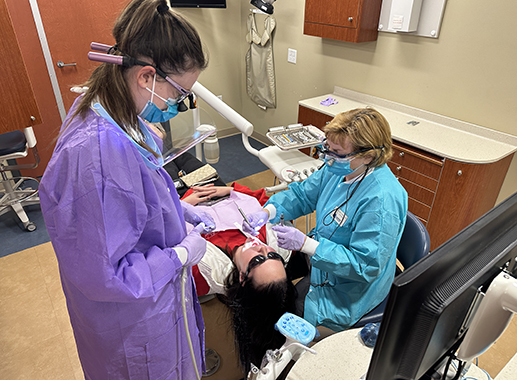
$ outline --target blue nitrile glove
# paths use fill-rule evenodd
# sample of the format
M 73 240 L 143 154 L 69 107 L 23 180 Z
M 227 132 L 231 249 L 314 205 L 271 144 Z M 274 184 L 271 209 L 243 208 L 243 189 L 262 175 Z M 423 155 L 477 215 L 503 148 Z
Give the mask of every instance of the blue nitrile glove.
M 195 206 L 183 201 L 181 201 L 182 208 L 185 221 L 195 226 L 196 226 L 200 223 L 204 223 L 205 227 L 204 231 L 205 233 L 212 232 L 216 228 L 214 220 L 211 215 L 203 211 L 198 211 Z
M 254 236 L 258 236 L 260 228 L 266 224 L 269 218 L 268 212 L 262 210 L 246 216 L 249 222 L 249 224 L 244 220 L 242 224 L 243 231 Z
M 203 223 L 199 223 L 176 247 L 184 248 L 187 252 L 187 257 L 185 258 L 182 253 L 178 249 L 177 253 L 184 266 L 193 266 L 199 263 L 199 262 L 203 257 L 206 252 L 206 248 L 207 244 L 205 239 L 200 235 L 203 231 L 205 227 Z
M 300 251 L 303 245 L 306 238 L 306 235 L 302 232 L 294 227 L 278 225 L 276 225 L 271 228 L 277 233 L 277 243 L 279 247 L 289 250 L 296 251 Z

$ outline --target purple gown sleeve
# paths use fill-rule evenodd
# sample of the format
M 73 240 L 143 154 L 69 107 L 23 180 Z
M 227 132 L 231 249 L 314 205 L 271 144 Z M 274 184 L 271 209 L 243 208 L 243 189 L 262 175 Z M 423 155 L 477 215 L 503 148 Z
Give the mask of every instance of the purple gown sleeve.
M 48 230 L 60 263 L 61 273 L 89 299 L 98 301 L 127 302 L 142 298 L 157 297 L 160 291 L 169 281 L 173 281 L 180 275 L 182 266 L 173 247 L 181 242 L 186 235 L 185 225 L 178 197 L 171 180 L 163 169 L 156 171 L 147 168 L 138 152 L 124 134 L 98 118 L 85 119 L 84 132 L 77 132 L 69 138 L 63 135 L 63 142 L 55 149 L 58 156 L 53 162 L 42 185 L 42 205 Z M 93 129 L 98 129 L 98 136 L 87 132 Z

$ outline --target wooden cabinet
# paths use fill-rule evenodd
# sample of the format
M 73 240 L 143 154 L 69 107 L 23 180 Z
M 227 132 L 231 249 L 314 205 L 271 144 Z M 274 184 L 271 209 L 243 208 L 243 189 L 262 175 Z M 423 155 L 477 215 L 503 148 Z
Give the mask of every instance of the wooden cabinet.
M 377 37 L 382 0 L 331 0 L 323 2 L 320 0 L 306 0 L 305 5 L 304 34 L 356 43 L 360 42 L 375 41 Z
M 399 181 L 404 187 L 408 193 L 409 198 L 408 203 L 409 209 L 427 225 L 430 215 L 432 205 L 434 201 L 444 162 L 443 158 L 426 152 L 414 149 L 404 144 L 394 142 L 393 147 L 393 155 L 388 165 Z
M 0 133 L 3 133 L 42 123 L 41 118 L 29 78 L 18 43 L 11 19 L 8 12 L 7 6 L 4 0 L 0 0 L 0 52 L 0 67 L 2 67 L 2 74 L 0 86 Z
M 495 205 L 498 195 L 514 154 L 492 163 L 480 164 L 472 164 L 456 161 L 433 154 L 407 144 L 394 140 L 393 145 L 393 155 L 388 165 L 408 193 L 408 207 L 411 212 L 420 218 L 428 230 L 431 240 L 431 250 L 436 248 L 491 209 Z M 333 117 L 299 105 L 299 112 L 298 123 L 311 124 L 321 128 Z

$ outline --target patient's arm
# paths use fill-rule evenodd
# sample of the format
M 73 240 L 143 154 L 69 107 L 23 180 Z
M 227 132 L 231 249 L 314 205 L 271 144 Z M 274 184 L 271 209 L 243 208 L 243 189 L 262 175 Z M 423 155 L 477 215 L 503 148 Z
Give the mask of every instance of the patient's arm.
M 215 186 L 212 184 L 204 186 L 196 186 L 192 187 L 193 193 L 182 199 L 182 200 L 193 205 L 195 205 L 201 202 L 216 198 L 222 197 L 230 194 L 232 187 Z

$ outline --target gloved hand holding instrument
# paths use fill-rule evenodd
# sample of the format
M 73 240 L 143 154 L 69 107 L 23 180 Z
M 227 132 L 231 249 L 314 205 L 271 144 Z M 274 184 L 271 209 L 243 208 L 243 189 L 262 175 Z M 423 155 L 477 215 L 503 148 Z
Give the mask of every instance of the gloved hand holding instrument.
M 282 248 L 294 251 L 300 251 L 307 237 L 303 232 L 294 227 L 280 225 L 276 225 L 271 228 L 277 233 L 277 242 L 279 247 Z
M 261 227 L 265 225 L 269 219 L 269 215 L 266 211 L 262 210 L 248 215 L 244 218 L 244 222 L 242 223 L 242 227 L 245 232 L 254 236 L 257 236 Z
M 195 206 L 183 201 L 181 201 L 182 208 L 185 221 L 195 226 L 201 223 L 204 223 L 204 232 L 207 233 L 214 231 L 216 227 L 215 222 L 211 215 L 203 211 L 198 211 Z
M 198 264 L 205 254 L 207 245 L 206 241 L 200 234 L 204 231 L 205 227 L 204 223 L 199 223 L 178 245 L 174 247 L 177 255 L 184 267 L 191 266 Z

